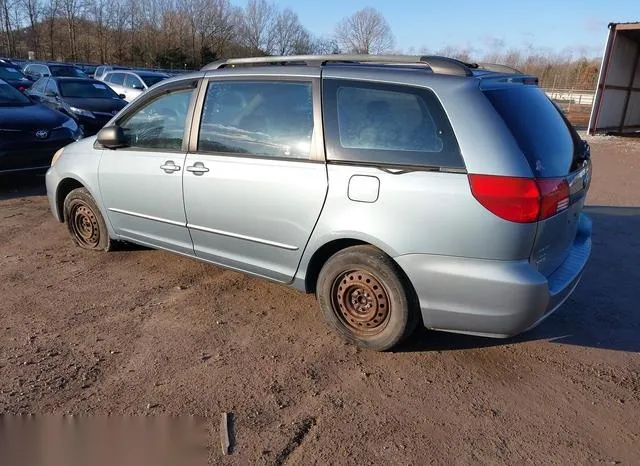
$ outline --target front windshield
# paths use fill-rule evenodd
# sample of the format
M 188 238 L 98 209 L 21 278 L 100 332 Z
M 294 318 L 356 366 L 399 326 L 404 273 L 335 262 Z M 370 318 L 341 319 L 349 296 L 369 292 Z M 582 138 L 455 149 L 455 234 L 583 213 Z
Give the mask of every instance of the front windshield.
M 98 82 L 90 81 L 70 81 L 66 82 L 61 80 L 58 82 L 62 97 L 75 98 L 101 98 L 105 99 L 110 98 L 119 98 L 115 92 L 106 85 Z
M 0 79 L 13 80 L 21 79 L 23 76 L 21 72 L 17 69 L 12 67 L 8 67 L 0 66 Z
M 148 87 L 150 87 L 159 82 L 167 78 L 166 76 L 160 75 L 140 75 L 141 78 L 147 86 Z
M 84 78 L 88 76 L 77 68 L 70 66 L 64 66 L 50 65 L 49 67 L 52 76 L 61 77 L 73 77 Z
M 22 106 L 29 105 L 32 103 L 30 99 L 10 85 L 4 82 L 0 82 L 0 106 Z

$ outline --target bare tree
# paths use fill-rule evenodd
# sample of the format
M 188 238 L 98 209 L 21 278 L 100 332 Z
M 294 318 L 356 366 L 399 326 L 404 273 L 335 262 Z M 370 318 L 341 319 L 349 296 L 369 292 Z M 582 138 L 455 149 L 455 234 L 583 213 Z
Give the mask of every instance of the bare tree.
M 364 8 L 345 18 L 338 23 L 335 30 L 335 36 L 338 43 L 344 50 L 352 53 L 365 54 L 380 54 L 393 48 L 395 41 L 390 26 L 382 15 L 378 10 L 371 8 Z
M 310 37 L 308 33 L 299 21 L 298 15 L 288 8 L 277 14 L 273 30 L 275 53 L 279 55 L 285 55 L 300 54 L 302 50 L 310 48 Z
M 39 36 L 38 25 L 43 7 L 41 4 L 40 0 L 22 0 L 21 4 L 24 8 L 29 22 L 29 32 L 30 40 L 29 46 L 35 53 L 37 57 L 39 53 Z
M 277 19 L 277 8 L 274 4 L 270 3 L 265 0 L 249 0 L 243 15 L 241 41 L 251 55 L 256 55 L 265 54 L 269 55 L 273 53 L 275 44 L 275 23 Z
M 49 56 L 51 60 L 55 59 L 55 44 L 56 22 L 56 18 L 59 12 L 59 0 L 49 0 L 48 5 L 44 8 L 45 13 L 44 17 L 45 17 L 47 24 L 48 28 Z
M 66 22 L 69 42 L 71 58 L 74 62 L 77 58 L 77 43 L 76 39 L 77 35 L 77 20 L 82 14 L 81 8 L 83 7 L 82 0 L 62 0 L 61 6 Z
M 337 54 L 342 53 L 338 43 L 334 38 L 323 37 L 319 37 L 314 40 L 312 45 L 313 49 L 313 53 L 324 55 L 329 54 Z
M 0 26 L 2 26 L 2 32 L 4 32 L 7 55 L 11 56 L 15 55 L 16 48 L 15 45 L 13 25 L 11 14 L 14 8 L 14 3 L 9 0 L 0 0 Z

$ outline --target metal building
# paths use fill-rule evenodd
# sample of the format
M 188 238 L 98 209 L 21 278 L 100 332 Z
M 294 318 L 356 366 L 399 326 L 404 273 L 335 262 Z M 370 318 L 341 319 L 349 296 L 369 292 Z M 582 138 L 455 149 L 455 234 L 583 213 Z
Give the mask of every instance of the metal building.
M 640 22 L 634 23 L 610 23 L 608 37 L 603 57 L 593 106 L 588 127 L 589 134 L 621 134 L 640 133 Z

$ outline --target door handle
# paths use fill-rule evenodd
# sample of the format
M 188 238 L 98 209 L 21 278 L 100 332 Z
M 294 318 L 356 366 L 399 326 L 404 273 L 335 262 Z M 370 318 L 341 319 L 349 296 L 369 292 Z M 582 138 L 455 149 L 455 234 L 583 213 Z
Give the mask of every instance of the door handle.
M 195 162 L 193 166 L 187 166 L 186 169 L 188 171 L 194 173 L 194 175 L 201 175 L 204 173 L 210 171 L 207 167 L 206 168 L 202 162 Z
M 176 165 L 172 160 L 169 160 L 164 163 L 166 164 L 161 165 L 160 168 L 169 174 L 181 170 L 180 166 Z

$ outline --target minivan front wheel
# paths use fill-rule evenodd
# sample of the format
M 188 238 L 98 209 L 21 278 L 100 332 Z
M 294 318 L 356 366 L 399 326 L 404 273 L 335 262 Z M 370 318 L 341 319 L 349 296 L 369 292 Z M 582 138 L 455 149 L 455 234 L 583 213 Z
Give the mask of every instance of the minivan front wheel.
M 88 190 L 84 188 L 78 188 L 71 191 L 66 197 L 64 201 L 64 218 L 71 236 L 75 244 L 84 249 L 104 251 L 109 251 L 111 247 L 111 242 L 105 222 L 94 200 Z
M 398 266 L 383 252 L 371 246 L 356 246 L 339 251 L 326 262 L 319 275 L 316 292 L 320 307 L 328 324 L 346 340 L 363 347 L 379 351 L 390 349 L 411 334 L 417 322 L 417 306 L 411 289 Z

